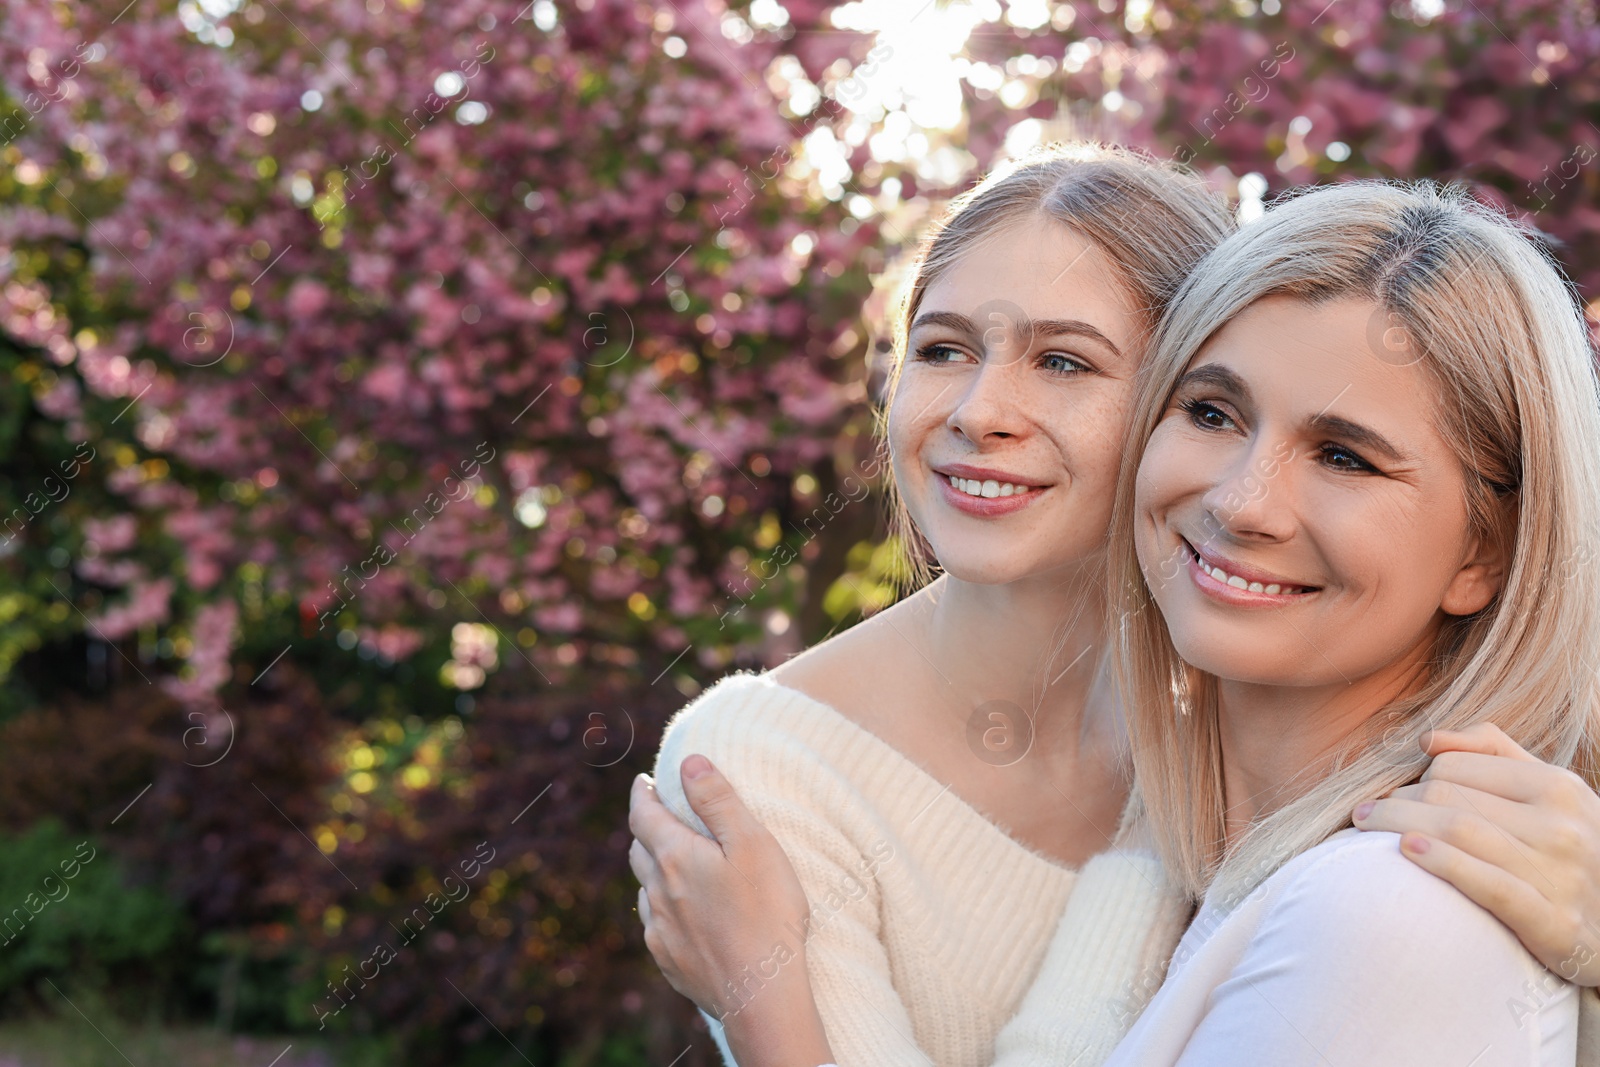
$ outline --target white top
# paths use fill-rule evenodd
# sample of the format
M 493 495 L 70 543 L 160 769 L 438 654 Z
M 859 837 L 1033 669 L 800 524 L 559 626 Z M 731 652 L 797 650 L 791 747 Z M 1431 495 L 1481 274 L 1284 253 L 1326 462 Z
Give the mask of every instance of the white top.
M 1464 895 L 1400 855 L 1397 834 L 1351 829 L 1292 859 L 1230 910 L 1208 898 L 1176 950 L 1165 983 L 1110 1059 L 1107 1067 L 1300 1067 L 1571 1067 L 1576 1057 L 1578 1006 L 1575 988 L 1544 968 L 1499 921 Z
M 654 772 L 659 795 L 687 824 L 706 832 L 683 798 L 678 764 L 692 752 L 710 757 L 788 854 L 813 908 L 807 965 L 832 1051 L 840 1067 L 972 1067 L 979 1064 L 1096 1066 L 1109 1054 L 1156 986 L 1190 909 L 1168 884 L 1154 855 L 1132 850 L 1107 851 L 1074 871 L 1023 845 L 886 742 L 825 704 L 763 676 L 736 673 L 709 689 L 668 723 Z M 782 954 L 739 977 L 740 996 L 754 996 Z M 1047 949 L 1060 970 L 1038 976 Z M 711 1029 L 727 1058 L 719 1025 Z

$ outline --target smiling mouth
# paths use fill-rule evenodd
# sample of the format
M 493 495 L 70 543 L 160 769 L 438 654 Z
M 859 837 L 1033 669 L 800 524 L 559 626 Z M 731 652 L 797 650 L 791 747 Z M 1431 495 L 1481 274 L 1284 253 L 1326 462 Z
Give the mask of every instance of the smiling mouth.
M 945 475 L 950 485 L 958 491 L 969 496 L 987 498 L 994 498 L 1024 495 L 1043 487 L 1030 486 L 1007 482 L 1000 482 L 993 479 L 983 480 L 963 478 L 952 475 Z
M 1322 587 L 1254 581 L 1232 574 L 1204 559 L 1191 543 L 1184 539 L 1184 545 L 1199 568 L 1215 580 L 1232 588 L 1253 593 L 1261 593 L 1267 595 L 1298 595 L 1316 592 Z

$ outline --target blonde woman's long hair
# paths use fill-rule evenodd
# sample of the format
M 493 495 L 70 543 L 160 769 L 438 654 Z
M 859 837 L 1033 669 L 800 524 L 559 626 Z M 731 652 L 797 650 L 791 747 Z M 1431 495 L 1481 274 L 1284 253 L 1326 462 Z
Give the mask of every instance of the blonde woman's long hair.
M 1353 806 L 1418 778 L 1427 761 L 1416 741 L 1423 730 L 1493 722 L 1532 754 L 1594 779 L 1600 685 L 1600 397 L 1585 326 L 1572 289 L 1539 245 L 1518 226 L 1457 189 L 1358 181 L 1312 190 L 1277 205 L 1211 253 L 1184 284 L 1153 340 L 1138 392 L 1112 526 L 1112 621 L 1139 787 L 1169 871 L 1193 898 L 1212 892 L 1236 900 L 1294 856 L 1349 825 Z M 1181 661 L 1135 554 L 1134 486 L 1139 459 L 1189 362 L 1216 331 L 1255 301 L 1282 294 L 1314 304 L 1347 297 L 1375 303 L 1374 351 L 1397 350 L 1422 367 L 1436 387 L 1438 426 L 1463 467 L 1471 532 L 1507 549 L 1509 562 L 1499 595 L 1479 613 L 1446 621 L 1421 690 L 1384 708 L 1348 738 L 1321 779 L 1296 782 L 1290 800 L 1260 819 L 1230 847 L 1226 839 L 1216 678 Z

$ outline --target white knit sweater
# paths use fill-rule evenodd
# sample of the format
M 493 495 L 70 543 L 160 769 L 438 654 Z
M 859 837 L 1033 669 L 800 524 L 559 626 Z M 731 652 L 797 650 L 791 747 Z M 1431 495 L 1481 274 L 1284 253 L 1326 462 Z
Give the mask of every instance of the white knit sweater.
M 706 831 L 683 797 L 678 765 L 691 752 L 709 757 L 785 849 L 814 909 L 806 961 L 832 1050 L 840 1067 L 1029 1067 L 1047 1064 L 1092 1067 L 1105 1059 L 1158 986 L 1190 911 L 1171 890 L 1154 855 L 1127 846 L 1100 854 L 1075 872 L 1022 845 L 891 746 L 828 706 L 762 676 L 736 673 L 708 690 L 669 722 L 654 772 L 660 796 L 688 825 Z M 757 961 L 736 983 L 744 999 L 756 994 L 776 961 Z M 733 1064 L 717 1024 L 707 1016 L 724 1057 Z M 1038 974 L 1048 949 L 1054 966 Z

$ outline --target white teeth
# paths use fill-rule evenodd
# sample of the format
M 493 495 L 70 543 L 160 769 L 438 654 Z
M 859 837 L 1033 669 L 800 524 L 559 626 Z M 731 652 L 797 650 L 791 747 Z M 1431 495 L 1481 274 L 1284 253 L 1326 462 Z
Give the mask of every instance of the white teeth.
M 1031 487 L 1009 483 L 1002 483 L 992 479 L 986 480 L 965 479 L 951 475 L 946 476 L 953 487 L 966 495 L 978 497 L 993 498 L 1021 495 L 1029 492 Z
M 1277 595 L 1284 592 L 1297 593 L 1305 591 L 1300 587 L 1283 585 L 1278 583 L 1264 584 L 1260 582 L 1251 582 L 1240 577 L 1231 575 L 1219 567 L 1213 566 L 1196 555 L 1196 560 L 1201 570 L 1216 580 L 1235 588 L 1244 589 L 1250 592 Z

